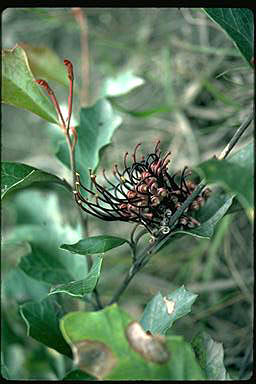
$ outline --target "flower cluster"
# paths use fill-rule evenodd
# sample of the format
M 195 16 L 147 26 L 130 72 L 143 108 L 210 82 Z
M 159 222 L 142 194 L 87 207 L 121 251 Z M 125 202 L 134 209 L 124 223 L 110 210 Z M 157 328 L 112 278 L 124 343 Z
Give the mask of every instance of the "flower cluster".
M 122 173 L 115 164 L 113 173 L 116 183 L 109 180 L 103 169 L 103 175 L 108 186 L 103 186 L 97 182 L 95 173 L 94 175 L 90 169 L 90 177 L 96 191 L 92 191 L 82 184 L 78 172 L 76 175 L 76 189 L 74 193 L 76 201 L 83 210 L 103 220 L 110 221 L 125 221 L 139 223 L 146 227 L 149 232 L 157 237 L 160 233 L 166 234 L 170 231 L 168 224 L 171 217 L 187 198 L 193 192 L 197 185 L 191 180 L 186 180 L 190 173 L 185 167 L 177 182 L 178 174 L 171 176 L 167 171 L 170 155 L 170 151 L 161 158 L 160 145 L 158 140 L 154 152 L 146 156 L 142 156 L 141 160 L 137 160 L 137 151 L 141 144 L 137 145 L 132 156 L 132 165 L 127 165 L 128 153 L 126 153 L 123 160 L 124 166 Z M 193 228 L 201 224 L 196 219 L 191 216 L 192 212 L 198 210 L 209 196 L 210 191 L 207 187 L 202 193 L 193 200 L 189 207 L 185 210 L 176 223 L 175 228 Z M 93 198 L 91 199 L 82 195 L 81 190 L 83 190 Z

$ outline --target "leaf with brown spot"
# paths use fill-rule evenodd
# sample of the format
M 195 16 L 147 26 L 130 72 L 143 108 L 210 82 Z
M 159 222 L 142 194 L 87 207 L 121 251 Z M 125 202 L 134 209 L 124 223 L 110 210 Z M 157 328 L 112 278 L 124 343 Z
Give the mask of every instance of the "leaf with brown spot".
M 166 363 L 169 360 L 170 356 L 169 352 L 165 344 L 165 338 L 162 336 L 158 336 L 150 335 L 145 332 L 142 327 L 137 321 L 132 321 L 128 326 L 126 330 L 126 335 L 130 345 L 134 350 L 140 354 L 146 359 L 153 362 L 160 364 Z
M 82 371 L 84 371 L 96 377 L 100 380 L 107 376 L 111 371 L 116 364 L 117 360 L 111 349 L 103 343 L 98 341 L 82 340 L 72 345 L 72 348 L 74 356 L 74 361 Z

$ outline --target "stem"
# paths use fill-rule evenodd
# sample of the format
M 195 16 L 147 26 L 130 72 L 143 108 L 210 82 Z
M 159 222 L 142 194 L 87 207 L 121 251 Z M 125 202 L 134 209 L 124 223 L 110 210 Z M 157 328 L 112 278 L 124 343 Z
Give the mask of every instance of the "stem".
M 123 282 L 116 292 L 111 300 L 108 305 L 110 305 L 118 301 L 120 297 L 128 286 L 130 282 L 136 274 L 139 271 L 148 263 L 152 255 L 158 252 L 161 247 L 175 234 L 171 231 L 179 218 L 185 210 L 192 202 L 201 192 L 206 186 L 204 178 L 198 185 L 196 189 L 192 193 L 185 201 L 183 204 L 175 213 L 171 218 L 169 223 L 170 233 L 166 235 L 163 235 L 153 244 L 148 245 L 134 261 L 133 259 L 133 263 L 125 277 Z M 225 159 L 231 151 L 242 135 L 250 124 L 253 119 L 254 113 L 252 112 L 249 116 L 246 121 L 243 122 L 226 147 L 218 158 L 220 160 Z M 144 232 L 141 232 L 137 237 L 136 241 L 133 240 L 135 245 Z M 132 236 L 133 236 L 135 231 L 133 229 Z
M 254 112 L 251 112 L 247 119 L 243 122 L 234 135 L 228 144 L 217 159 L 222 160 L 226 158 L 240 138 L 245 131 L 253 120 L 254 116 Z
M 95 295 L 96 305 L 96 309 L 99 310 L 104 308 L 104 307 L 101 301 L 100 296 L 98 292 L 97 287 L 95 287 L 93 291 L 94 297 Z
M 67 128 L 67 134 L 69 135 L 70 126 L 70 122 L 72 113 L 73 95 L 73 79 L 74 78 L 70 79 L 70 92 L 68 98 L 68 111 Z M 74 137 L 75 140 L 78 140 L 76 139 L 78 138 Z
M 72 146 L 72 144 L 70 136 L 67 132 L 66 134 L 66 139 L 69 151 L 70 162 L 70 166 L 72 175 L 72 183 L 73 189 L 74 191 L 76 189 L 75 184 L 76 180 L 75 173 L 76 175 L 75 157 L 75 146 Z
M 153 253 L 155 253 L 163 246 L 165 242 L 169 240 L 173 234 L 172 232 L 167 235 L 164 235 L 158 239 L 156 243 L 148 245 L 135 260 L 127 274 L 122 284 L 118 289 L 111 300 L 108 305 L 110 305 L 118 301 L 119 298 L 123 293 L 132 279 L 136 274 L 139 271 L 147 264 L 151 257 Z M 204 179 L 200 183 L 190 196 L 186 199 L 184 203 L 175 213 L 171 219 L 169 225 L 171 230 L 175 223 L 185 210 L 191 203 L 200 193 L 205 186 Z

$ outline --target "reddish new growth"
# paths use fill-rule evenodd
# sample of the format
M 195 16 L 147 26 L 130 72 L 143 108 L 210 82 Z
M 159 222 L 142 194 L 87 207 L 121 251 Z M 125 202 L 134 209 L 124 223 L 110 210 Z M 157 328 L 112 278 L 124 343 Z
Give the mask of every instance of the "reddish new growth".
M 47 82 L 41 79 L 35 81 L 40 85 L 40 86 L 46 90 L 54 106 L 57 113 L 58 118 L 60 122 L 60 125 L 66 135 L 69 136 L 69 130 L 70 128 L 74 137 L 74 140 L 72 144 L 73 149 L 75 145 L 77 140 L 77 135 L 76 131 L 74 127 L 70 127 L 70 123 L 72 112 L 73 89 L 74 76 L 73 73 L 73 66 L 71 62 L 65 58 L 64 63 L 64 64 L 67 68 L 67 72 L 70 83 L 68 102 L 68 115 L 66 121 L 64 120 L 59 104 L 53 91 L 50 87 Z
M 187 198 L 193 192 L 197 185 L 191 180 L 186 180 L 189 173 L 185 167 L 178 181 L 178 175 L 170 175 L 167 171 L 170 155 L 170 151 L 161 158 L 160 145 L 158 140 L 154 152 L 138 160 L 137 153 L 140 144 L 137 145 L 132 156 L 132 165 L 127 165 L 128 153 L 125 154 L 123 160 L 124 170 L 120 171 L 117 165 L 114 166 L 113 175 L 117 182 L 110 181 L 103 169 L 103 175 L 108 186 L 101 186 L 96 180 L 96 175 L 90 171 L 91 180 L 97 192 L 92 191 L 82 184 L 78 172 L 76 175 L 77 181 L 74 193 L 76 201 L 83 210 L 103 220 L 110 221 L 128 221 L 142 224 L 151 233 L 157 237 L 160 233 L 166 234 L 170 232 L 168 224 L 171 217 Z M 192 212 L 197 210 L 202 206 L 209 195 L 210 190 L 207 187 L 190 205 L 184 212 L 175 225 L 175 229 L 193 228 L 201 224 L 196 219 L 191 216 Z M 90 194 L 94 198 L 90 200 L 81 193 L 80 189 Z

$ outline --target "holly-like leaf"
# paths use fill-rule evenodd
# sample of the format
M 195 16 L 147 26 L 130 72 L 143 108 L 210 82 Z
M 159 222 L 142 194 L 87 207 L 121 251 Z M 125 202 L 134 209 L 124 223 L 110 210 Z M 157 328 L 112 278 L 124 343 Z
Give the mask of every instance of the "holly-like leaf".
M 24 304 L 20 307 L 20 311 L 21 315 L 25 322 L 27 327 L 27 334 L 32 337 L 39 342 L 69 357 L 72 357 L 72 353 L 70 348 L 63 337 L 60 331 L 59 326 L 59 321 L 62 314 L 59 306 L 54 297 L 49 297 L 39 302 L 29 302 Z
M 90 186 L 90 181 L 88 169 L 95 170 L 99 164 L 100 156 L 100 151 L 105 147 L 110 144 L 112 136 L 117 128 L 121 123 L 122 119 L 118 114 L 114 112 L 110 103 L 110 102 L 105 99 L 101 99 L 94 105 L 86 108 L 82 108 L 80 112 L 80 126 L 77 128 L 78 140 L 75 153 L 77 170 L 80 174 L 81 180 L 84 185 Z M 69 167 L 69 160 L 67 148 L 64 142 L 59 145 L 57 156 L 65 165 Z
M 73 281 L 66 284 L 63 284 L 54 288 L 50 291 L 49 295 L 57 293 L 64 293 L 68 294 L 72 296 L 81 298 L 87 294 L 91 293 L 94 289 L 96 285 L 100 275 L 101 268 L 103 257 L 101 256 L 96 256 L 93 264 L 90 271 L 84 279 L 76 281 Z
M 62 318 L 60 323 L 60 327 L 64 337 L 71 347 L 76 361 L 80 370 L 90 374 L 102 380 L 195 380 L 205 379 L 195 359 L 192 349 L 181 337 L 173 336 L 160 341 L 156 336 L 148 335 L 141 327 L 139 323 L 132 321 L 129 315 L 120 309 L 115 304 L 96 312 L 73 312 L 69 313 Z
M 253 25 L 254 27 L 253 12 L 248 8 L 204 8 L 205 11 L 210 18 L 222 27 L 233 41 L 241 53 L 250 65 L 252 64 L 254 41 L 253 36 L 254 38 Z
M 84 255 L 103 253 L 104 253 L 127 242 L 127 240 L 118 237 L 105 235 L 98 235 L 100 236 L 95 236 L 87 238 L 81 240 L 77 243 L 72 245 L 66 244 L 61 245 L 60 248 L 63 249 L 70 251 L 70 252 L 79 254 Z
M 224 354 L 223 347 L 222 343 L 215 342 L 206 332 L 202 332 L 195 337 L 192 342 L 192 346 L 193 348 L 199 363 L 203 371 L 205 372 L 207 380 L 217 380 L 215 381 L 231 380 L 229 375 L 225 368 L 223 360 L 224 360 Z
M 1 162 L 1 173 L 2 177 L 1 182 L 1 198 L 5 197 L 14 190 L 21 189 L 28 187 L 35 184 L 53 183 L 57 183 L 63 185 L 66 189 L 70 190 L 71 189 L 67 183 L 60 179 L 56 176 L 25 164 L 12 162 Z
M 146 332 L 149 330 L 152 334 L 165 334 L 172 325 L 175 320 L 186 315 L 191 311 L 191 307 L 198 295 L 192 293 L 188 291 L 182 286 L 166 296 L 164 298 L 160 292 L 156 295 L 153 298 L 147 305 L 144 311 L 140 322 Z
M 43 92 L 37 84 L 30 69 L 25 51 L 20 46 L 16 45 L 13 49 L 4 49 L 2 55 L 2 102 L 8 104 L 31 111 L 49 122 L 58 124 L 58 121 L 55 110 L 48 97 Z
M 136 88 L 144 83 L 143 79 L 134 75 L 131 70 L 126 72 L 118 74 L 116 77 L 107 78 L 103 85 L 102 92 L 102 96 L 111 97 L 115 97 L 126 94 L 135 88 Z

